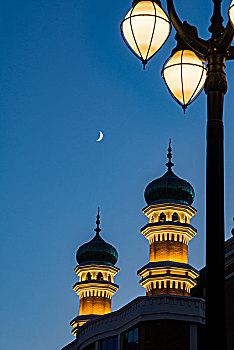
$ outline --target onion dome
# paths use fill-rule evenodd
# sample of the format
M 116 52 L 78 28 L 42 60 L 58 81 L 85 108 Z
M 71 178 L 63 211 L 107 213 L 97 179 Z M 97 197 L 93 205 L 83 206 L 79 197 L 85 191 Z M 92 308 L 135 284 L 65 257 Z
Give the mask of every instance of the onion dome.
M 168 171 L 161 177 L 152 181 L 146 188 L 144 194 L 146 202 L 149 205 L 167 201 L 174 202 L 191 205 L 194 201 L 195 193 L 193 187 L 186 181 L 178 177 L 174 173 L 171 169 L 174 164 L 171 161 L 172 156 L 171 149 L 171 141 L 170 139 L 167 158 L 170 159 L 166 165 L 168 167 Z
M 78 250 L 76 256 L 77 261 L 79 265 L 94 264 L 105 264 L 114 266 L 118 259 L 118 254 L 116 249 L 111 245 L 106 242 L 101 238 L 99 234 L 101 230 L 99 227 L 100 221 L 99 208 L 96 221 L 97 227 L 93 230 L 97 232 L 96 233 L 95 237 L 90 241 L 81 246 Z

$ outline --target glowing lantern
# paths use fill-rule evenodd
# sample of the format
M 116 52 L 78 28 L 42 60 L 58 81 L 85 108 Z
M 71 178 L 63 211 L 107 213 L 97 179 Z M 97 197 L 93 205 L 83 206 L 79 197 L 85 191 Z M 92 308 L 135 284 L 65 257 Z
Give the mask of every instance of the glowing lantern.
M 124 19 L 121 24 L 121 33 L 124 40 L 127 45 L 130 49 L 142 62 L 144 66 L 153 55 L 157 52 L 164 43 L 168 37 L 170 33 L 171 26 L 168 18 L 164 11 L 159 7 L 160 2 L 150 1 L 142 1 L 138 2 L 133 2 L 133 6 Z
M 233 26 L 234 26 L 234 0 L 231 2 L 230 8 L 229 6 L 229 12 L 228 10 L 230 20 Z
M 179 50 L 166 61 L 163 67 L 162 74 L 163 79 L 164 79 L 170 93 L 175 100 L 183 107 L 184 112 L 188 105 L 192 103 L 202 90 L 205 82 L 206 76 L 206 67 L 202 61 L 193 51 L 189 50 Z

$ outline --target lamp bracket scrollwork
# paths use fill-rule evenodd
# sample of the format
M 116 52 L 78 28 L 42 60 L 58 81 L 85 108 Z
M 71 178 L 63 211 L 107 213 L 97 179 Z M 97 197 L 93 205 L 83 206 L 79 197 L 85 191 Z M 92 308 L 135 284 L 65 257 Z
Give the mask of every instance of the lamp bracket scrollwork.
M 208 52 L 208 46 L 207 41 L 193 35 L 181 21 L 178 16 L 174 6 L 173 0 L 167 0 L 167 5 L 168 13 L 172 23 L 181 39 L 193 50 L 201 55 L 207 56 L 206 55 Z
M 221 53 L 225 55 L 228 60 L 234 59 L 234 48 L 230 47 L 233 40 L 234 33 L 234 29 L 230 21 L 230 19 L 225 28 L 222 26 L 223 19 L 221 15 L 221 4 L 222 0 L 213 0 L 214 4 L 214 9 L 213 14 L 211 18 L 211 27 L 210 25 L 209 30 L 213 36 L 208 40 L 204 40 L 197 36 L 195 36 L 188 30 L 187 26 L 182 23 L 175 9 L 173 0 L 167 0 L 167 7 L 169 16 L 172 23 L 177 32 L 180 37 L 192 50 L 201 55 L 205 57 L 213 53 Z

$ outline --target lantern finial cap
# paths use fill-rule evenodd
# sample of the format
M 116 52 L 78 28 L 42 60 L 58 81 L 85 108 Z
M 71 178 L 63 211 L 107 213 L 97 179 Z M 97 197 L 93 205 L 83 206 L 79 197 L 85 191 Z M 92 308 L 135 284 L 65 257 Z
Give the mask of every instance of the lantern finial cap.
M 158 6 L 162 7 L 161 2 L 160 0 L 150 0 L 151 2 L 155 2 Z M 132 4 L 132 8 L 133 7 L 138 3 L 143 0 L 133 0 Z

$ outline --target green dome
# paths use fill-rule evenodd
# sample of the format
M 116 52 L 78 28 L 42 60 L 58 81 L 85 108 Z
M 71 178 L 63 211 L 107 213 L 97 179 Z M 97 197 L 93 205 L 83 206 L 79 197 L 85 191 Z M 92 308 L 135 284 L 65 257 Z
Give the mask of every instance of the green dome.
M 174 174 L 172 170 L 168 170 L 163 176 L 159 178 L 154 180 L 146 187 L 144 195 L 147 204 L 149 205 L 154 203 L 158 203 L 163 201 L 178 202 L 191 205 L 193 203 L 195 195 L 193 187 L 186 181 L 180 178 Z
M 115 265 L 118 259 L 118 255 L 117 251 L 114 247 L 103 240 L 99 235 L 99 233 L 101 230 L 99 227 L 100 222 L 99 220 L 100 216 L 99 215 L 99 210 L 98 212 L 97 219 L 96 224 L 97 222 L 97 228 L 95 229 L 96 233 L 95 237 L 90 241 L 86 243 L 79 248 L 77 252 L 76 257 L 78 264 L 102 264 Z
M 91 241 L 83 245 L 79 248 L 77 252 L 76 257 L 78 264 L 91 264 L 89 263 L 102 264 L 115 265 L 118 259 L 118 254 L 115 248 L 111 245 L 107 243 L 98 235 L 96 235 Z
M 174 165 L 171 161 L 172 156 L 171 149 L 171 139 L 169 145 L 168 152 L 167 156 L 169 160 L 166 166 L 168 167 L 168 171 L 161 177 L 152 181 L 146 188 L 144 194 L 146 202 L 149 205 L 167 201 L 174 202 L 191 205 L 194 201 L 195 193 L 193 187 L 186 181 L 178 177 L 174 173 L 171 169 Z

